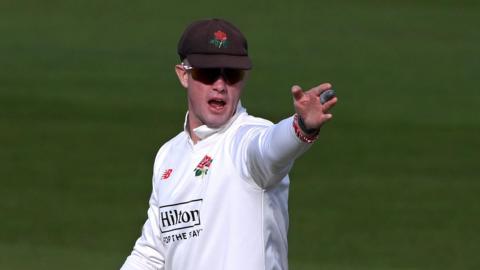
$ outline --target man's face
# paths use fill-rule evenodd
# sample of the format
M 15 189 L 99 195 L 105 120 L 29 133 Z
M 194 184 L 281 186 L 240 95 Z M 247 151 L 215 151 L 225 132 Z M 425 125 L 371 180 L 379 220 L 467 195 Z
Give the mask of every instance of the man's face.
M 190 130 L 202 125 L 206 125 L 211 128 L 217 128 L 225 124 L 234 114 L 246 80 L 238 70 L 200 69 L 187 70 L 181 65 L 176 65 L 176 71 L 181 84 L 187 89 L 189 116 L 188 118 Z M 235 78 L 230 82 L 229 78 Z

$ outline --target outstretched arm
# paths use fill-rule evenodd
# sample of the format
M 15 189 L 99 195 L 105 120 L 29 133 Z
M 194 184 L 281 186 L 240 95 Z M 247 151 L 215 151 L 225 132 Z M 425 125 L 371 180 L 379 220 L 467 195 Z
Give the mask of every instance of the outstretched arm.
M 299 86 L 292 86 L 293 101 L 296 115 L 283 120 L 276 124 L 269 127 L 245 127 L 240 130 L 236 145 L 238 150 L 236 159 L 240 166 L 245 163 L 243 172 L 246 177 L 254 180 L 256 184 L 262 188 L 267 188 L 281 181 L 287 174 L 296 159 L 308 149 L 316 138 L 322 125 L 333 117 L 328 111 L 338 102 L 336 97 L 323 104 L 320 103 L 320 96 L 322 92 L 331 89 L 330 83 L 325 83 L 303 92 Z M 299 126 L 299 121 L 303 122 Z

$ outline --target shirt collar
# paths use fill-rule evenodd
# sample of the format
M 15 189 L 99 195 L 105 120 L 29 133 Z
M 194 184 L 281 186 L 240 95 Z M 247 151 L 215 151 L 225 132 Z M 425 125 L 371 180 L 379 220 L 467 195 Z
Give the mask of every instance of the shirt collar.
M 211 128 L 206 125 L 203 125 L 193 129 L 193 132 L 202 140 L 216 133 L 226 129 L 227 128 L 236 120 L 241 113 L 246 112 L 246 109 L 242 106 L 241 101 L 239 101 L 235 112 L 233 116 L 222 126 L 218 128 Z M 189 112 L 187 111 L 184 122 L 184 131 L 188 134 L 189 134 L 188 127 L 188 116 Z

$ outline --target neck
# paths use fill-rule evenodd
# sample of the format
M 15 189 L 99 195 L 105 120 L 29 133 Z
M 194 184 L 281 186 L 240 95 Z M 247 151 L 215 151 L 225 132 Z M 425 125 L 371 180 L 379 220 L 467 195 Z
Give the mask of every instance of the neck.
M 193 122 L 189 113 L 189 115 L 187 119 L 187 129 L 189 133 L 190 137 L 192 140 L 194 144 L 195 144 L 202 139 L 201 138 L 197 136 L 193 130 L 197 127 L 201 125 L 197 123 L 198 124 L 193 123 L 194 121 Z
M 194 130 L 198 128 L 199 127 L 204 126 L 203 122 L 190 113 L 190 109 L 187 117 L 185 126 L 193 143 L 195 144 L 203 138 L 210 135 L 217 130 L 221 129 L 221 127 L 216 128 L 212 128 L 208 127 L 211 131 L 207 129 L 202 128 L 196 131 L 199 132 L 200 136 L 198 136 L 196 132 Z M 236 115 L 240 105 L 237 105 L 232 115 L 228 120 L 227 122 L 222 125 L 222 126 L 229 123 L 232 119 Z

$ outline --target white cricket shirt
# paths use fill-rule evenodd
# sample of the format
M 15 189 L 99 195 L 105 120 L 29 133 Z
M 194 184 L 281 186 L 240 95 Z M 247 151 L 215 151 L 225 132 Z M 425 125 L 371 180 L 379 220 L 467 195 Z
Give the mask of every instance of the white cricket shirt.
M 292 125 L 293 117 L 288 118 L 275 125 L 266 120 L 250 116 L 239 103 L 235 114 L 226 125 L 218 129 L 212 129 L 202 126 L 193 131 L 202 139 L 194 145 L 186 129 L 161 147 L 155 159 L 153 177 L 153 190 L 149 203 L 148 218 L 131 254 L 122 266 L 121 270 L 157 269 L 168 270 L 281 270 L 288 269 L 287 231 L 288 227 L 288 197 L 289 179 L 287 174 L 296 158 L 308 149 L 309 145 L 298 139 L 294 132 Z

